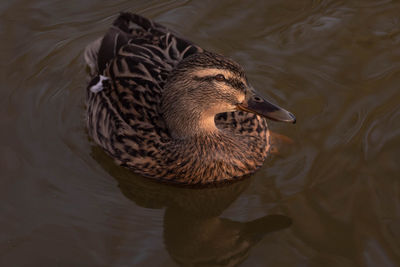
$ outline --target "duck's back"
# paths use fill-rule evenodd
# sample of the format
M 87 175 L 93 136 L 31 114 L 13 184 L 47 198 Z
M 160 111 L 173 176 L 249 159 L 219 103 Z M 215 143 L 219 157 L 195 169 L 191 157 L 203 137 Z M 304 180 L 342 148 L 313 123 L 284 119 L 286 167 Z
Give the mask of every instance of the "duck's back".
M 112 156 L 118 164 L 129 167 L 141 174 L 157 178 L 171 178 L 174 171 L 172 166 L 165 166 L 171 162 L 170 157 L 176 157 L 175 152 L 168 151 L 171 137 L 159 110 L 163 89 L 168 76 L 181 60 L 195 53 L 202 53 L 203 49 L 192 43 L 175 35 L 163 26 L 137 15 L 129 13 L 122 13 L 102 40 L 98 40 L 87 47 L 85 53 L 86 62 L 91 69 L 91 80 L 87 89 L 87 123 L 90 136 Z M 239 132 L 247 132 L 251 135 L 260 135 L 260 164 L 266 155 L 266 141 L 267 128 L 265 120 L 253 114 L 236 113 L 223 113 L 216 118 L 217 126 Z

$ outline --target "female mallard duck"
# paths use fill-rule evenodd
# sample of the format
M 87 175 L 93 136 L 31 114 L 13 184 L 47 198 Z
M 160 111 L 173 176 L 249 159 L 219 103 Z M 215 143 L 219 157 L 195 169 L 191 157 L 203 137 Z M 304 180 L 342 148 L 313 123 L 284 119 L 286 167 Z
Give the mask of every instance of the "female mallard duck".
M 232 60 L 215 53 L 207 51 L 188 41 L 177 36 L 163 26 L 140 16 L 129 13 L 121 13 L 105 36 L 87 47 L 85 54 L 86 61 L 91 70 L 91 79 L 87 91 L 87 123 L 90 135 L 117 163 L 145 176 L 175 183 L 192 184 L 204 184 L 232 180 L 253 172 L 261 166 L 268 153 L 269 147 L 269 132 L 265 118 L 287 122 L 295 122 L 295 117 L 287 111 L 268 102 L 250 86 L 241 66 Z

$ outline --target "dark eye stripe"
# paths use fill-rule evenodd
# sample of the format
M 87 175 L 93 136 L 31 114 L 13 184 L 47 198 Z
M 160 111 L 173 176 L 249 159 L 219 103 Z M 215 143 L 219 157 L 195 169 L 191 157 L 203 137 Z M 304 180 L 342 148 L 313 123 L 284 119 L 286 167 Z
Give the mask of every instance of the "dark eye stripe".
M 234 88 L 240 91 L 245 91 L 245 87 L 246 88 L 242 81 L 238 79 L 232 78 L 228 79 L 227 78 L 227 83 L 231 85 Z
M 200 77 L 198 76 L 194 76 L 193 79 L 199 81 L 209 81 L 214 80 L 214 76 L 204 76 Z

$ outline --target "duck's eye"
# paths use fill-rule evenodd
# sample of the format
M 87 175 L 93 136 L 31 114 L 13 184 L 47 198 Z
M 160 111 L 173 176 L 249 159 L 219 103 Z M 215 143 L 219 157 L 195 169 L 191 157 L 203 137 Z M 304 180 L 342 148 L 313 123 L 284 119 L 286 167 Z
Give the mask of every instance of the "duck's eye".
M 225 81 L 225 78 L 223 74 L 217 74 L 215 77 L 216 80 L 222 82 L 220 81 Z

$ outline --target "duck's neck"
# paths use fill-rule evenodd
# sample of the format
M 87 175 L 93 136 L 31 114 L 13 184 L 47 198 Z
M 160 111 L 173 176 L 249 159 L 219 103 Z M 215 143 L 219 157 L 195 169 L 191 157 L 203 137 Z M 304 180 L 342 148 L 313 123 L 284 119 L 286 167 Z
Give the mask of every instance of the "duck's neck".
M 173 107 L 163 113 L 163 116 L 171 135 L 174 139 L 189 139 L 201 135 L 210 135 L 215 134 L 220 131 L 217 127 L 215 123 L 215 113 L 210 110 L 206 111 L 203 110 L 187 109 L 185 111 L 179 110 L 179 106 L 177 104 L 176 108 Z

